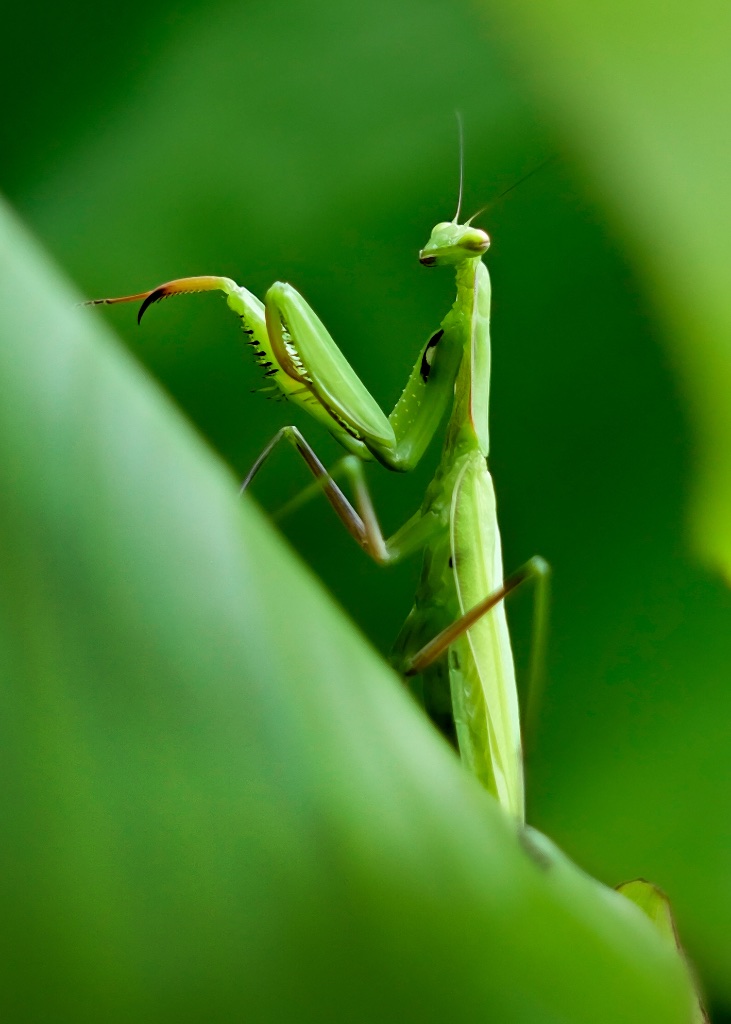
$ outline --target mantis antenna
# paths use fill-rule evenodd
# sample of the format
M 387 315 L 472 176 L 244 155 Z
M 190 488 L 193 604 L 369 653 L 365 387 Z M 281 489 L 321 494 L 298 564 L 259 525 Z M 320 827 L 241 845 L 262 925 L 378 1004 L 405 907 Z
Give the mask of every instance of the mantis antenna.
M 464 224 L 469 225 L 489 209 L 505 196 L 534 175 L 536 174 L 557 158 L 557 154 L 553 153 L 533 168 L 503 191 L 496 196 L 469 218 Z M 460 193 L 460 202 L 461 200 L 461 191 Z
M 463 194 L 464 172 L 464 130 L 462 114 L 459 110 L 455 110 L 455 115 L 457 120 L 458 130 L 459 162 L 459 186 L 457 210 L 453 219 L 453 223 L 458 223 L 461 209 Z

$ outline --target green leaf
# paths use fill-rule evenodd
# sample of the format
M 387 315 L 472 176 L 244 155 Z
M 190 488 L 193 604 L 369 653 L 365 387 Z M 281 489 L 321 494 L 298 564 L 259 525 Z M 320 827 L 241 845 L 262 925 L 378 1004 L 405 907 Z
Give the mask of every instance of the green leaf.
M 8 214 L 1 212 L 0 413 L 0 664 L 4 756 L 2 818 L 4 827 L 2 999 L 5 1019 L 19 1021 L 381 1021 L 473 1019 L 641 1024 L 686 1022 L 690 993 L 674 959 L 639 911 L 574 868 L 539 835 L 516 833 L 422 718 L 399 684 L 248 502 L 237 501 L 235 483 L 135 364 L 114 344 L 92 311 L 75 310 L 70 292 Z
M 728 284 L 731 273 L 731 180 L 729 176 L 728 124 L 731 113 L 731 68 L 726 44 L 731 34 L 731 6 L 723 0 L 704 0 L 692 5 L 673 0 L 659 8 L 649 0 L 547 0 L 513 0 L 499 6 L 509 34 L 542 103 L 561 124 L 562 131 L 583 154 L 634 247 L 636 261 L 656 299 L 658 315 L 664 317 L 673 360 L 690 409 L 696 436 L 695 464 L 696 484 L 691 526 L 695 547 L 702 558 L 731 577 L 731 294 Z
M 670 902 L 665 894 L 656 886 L 642 879 L 638 879 L 619 885 L 618 891 L 642 909 L 655 926 L 664 939 L 677 953 L 682 962 L 685 963 L 685 955 L 679 939 Z M 701 1000 L 699 993 L 693 1008 L 691 1024 L 709 1024 L 709 1020 Z M 692 984 L 693 979 L 689 971 Z

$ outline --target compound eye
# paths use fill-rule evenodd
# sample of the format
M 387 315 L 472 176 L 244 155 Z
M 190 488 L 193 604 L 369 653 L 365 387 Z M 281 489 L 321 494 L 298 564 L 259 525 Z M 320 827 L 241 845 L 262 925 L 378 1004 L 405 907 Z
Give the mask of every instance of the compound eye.
M 459 245 L 464 248 L 476 252 L 483 252 L 490 246 L 490 239 L 486 232 L 475 228 L 470 228 L 460 237 Z

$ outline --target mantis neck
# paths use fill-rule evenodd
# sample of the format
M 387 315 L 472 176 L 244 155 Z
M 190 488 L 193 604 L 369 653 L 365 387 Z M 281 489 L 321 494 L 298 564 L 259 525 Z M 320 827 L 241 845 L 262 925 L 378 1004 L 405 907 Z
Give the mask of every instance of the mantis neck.
M 462 359 L 455 384 L 453 409 L 447 430 L 444 452 L 445 457 L 454 458 L 476 448 L 487 458 L 489 446 L 487 422 L 490 376 L 490 339 L 489 334 L 490 282 L 487 270 L 480 258 L 467 259 L 456 267 L 457 297 L 451 310 L 443 322 L 444 329 L 458 336 L 462 352 Z

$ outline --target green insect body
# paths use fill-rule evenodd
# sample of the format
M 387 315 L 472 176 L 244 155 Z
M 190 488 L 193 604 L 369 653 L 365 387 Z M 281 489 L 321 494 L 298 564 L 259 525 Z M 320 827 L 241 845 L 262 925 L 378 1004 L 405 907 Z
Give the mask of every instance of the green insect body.
M 218 289 L 226 293 L 228 305 L 238 314 L 261 367 L 283 396 L 324 424 L 356 461 L 348 467 L 355 477 L 356 509 L 350 504 L 294 427 L 287 435 L 322 481 L 325 493 L 359 543 L 379 562 L 392 563 L 421 548 L 424 553 L 424 566 L 414 607 L 397 641 L 392 661 L 405 673 L 418 673 L 411 686 L 431 713 L 454 735 L 464 762 L 510 813 L 522 821 L 524 810 L 521 741 L 514 667 L 505 613 L 500 600 L 503 576 L 493 485 L 487 468 L 490 359 L 490 280 L 481 258 L 491 244 L 485 231 L 455 221 L 438 223 L 418 258 L 424 266 L 453 265 L 457 280 L 457 299 L 438 330 L 426 343 L 390 416 L 385 416 L 309 305 L 292 286 L 277 281 L 267 292 L 264 302 L 226 277 L 183 278 L 145 293 L 101 302 L 142 300 L 139 319 L 151 303 L 173 294 Z M 442 459 L 420 510 L 389 540 L 381 536 L 363 480 L 356 467 L 373 457 L 392 471 L 409 471 L 420 460 L 451 401 L 452 409 Z M 425 659 L 422 650 L 488 598 L 488 603 L 471 624 Z
M 424 548 L 424 565 L 413 608 L 394 647 L 393 664 L 401 670 L 426 643 L 503 585 L 502 558 L 492 479 L 487 468 L 489 437 L 487 421 L 490 366 L 490 279 L 480 256 L 466 255 L 457 265 L 457 300 L 441 325 L 444 335 L 439 344 L 452 337 L 462 352 L 454 389 L 454 405 L 439 466 L 421 508 L 421 517 L 434 519 L 435 527 Z M 451 719 L 463 762 L 509 812 L 522 821 L 524 814 L 524 794 L 518 701 L 513 659 L 504 607 L 500 602 L 450 645 L 447 654 L 423 670 L 420 696 L 433 717 Z M 439 224 L 421 255 L 422 263 L 438 248 L 444 226 Z

